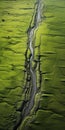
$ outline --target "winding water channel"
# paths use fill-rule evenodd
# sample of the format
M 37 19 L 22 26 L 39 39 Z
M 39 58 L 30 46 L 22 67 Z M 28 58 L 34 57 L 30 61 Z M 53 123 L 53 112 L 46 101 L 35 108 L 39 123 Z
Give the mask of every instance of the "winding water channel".
M 37 88 L 36 83 L 36 76 L 35 72 L 32 68 L 32 63 L 34 59 L 34 53 L 33 42 L 34 36 L 34 32 L 38 27 L 41 20 L 41 3 L 42 5 L 41 0 L 38 0 L 37 3 L 37 8 L 34 20 L 34 26 L 31 28 L 30 29 L 29 34 L 28 32 L 29 38 L 29 46 L 31 54 L 30 61 L 30 70 L 32 82 L 32 87 L 33 85 L 31 93 L 31 98 L 30 99 L 28 108 L 26 112 L 29 113 L 32 108 L 34 104 L 34 101 Z
M 36 5 L 37 3 L 36 10 L 34 16 L 34 23 L 33 27 L 29 27 L 28 32 L 28 40 L 29 38 L 28 43 L 28 48 L 30 51 L 30 55 L 31 53 L 29 61 L 30 60 L 29 62 L 30 70 L 29 69 L 30 73 L 32 85 L 32 88 L 30 92 L 30 98 L 26 104 L 25 102 L 25 106 L 24 104 L 22 111 L 21 109 L 21 115 L 19 120 L 17 124 L 15 125 L 13 130 L 17 130 L 20 125 L 24 119 L 28 116 L 29 116 L 30 112 L 32 109 L 34 105 L 34 102 L 37 88 L 36 83 L 36 74 L 34 69 L 33 71 L 32 63 L 34 60 L 34 50 L 33 46 L 34 34 L 35 30 L 38 28 L 39 24 L 41 21 L 42 6 L 42 1 L 41 0 L 37 0 L 37 1 Z

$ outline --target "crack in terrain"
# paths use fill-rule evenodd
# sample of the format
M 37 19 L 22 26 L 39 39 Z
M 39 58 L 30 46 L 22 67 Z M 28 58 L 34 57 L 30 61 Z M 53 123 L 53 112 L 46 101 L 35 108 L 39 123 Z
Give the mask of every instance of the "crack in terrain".
M 17 111 L 20 111 L 21 112 L 20 117 L 18 121 L 15 125 L 13 129 L 13 130 L 17 130 L 20 125 L 27 116 L 29 116 L 32 109 L 34 105 L 35 96 L 37 91 L 37 86 L 36 81 L 37 83 L 36 78 L 36 71 L 35 71 L 37 66 L 37 62 L 36 65 L 36 66 L 33 70 L 32 63 L 34 60 L 34 47 L 33 49 L 34 34 L 35 30 L 38 28 L 39 24 L 41 21 L 42 4 L 42 1 L 41 0 L 37 0 L 36 4 L 36 8 L 34 16 L 33 26 L 31 26 L 32 22 L 31 20 L 31 22 L 27 32 L 28 36 L 28 44 L 27 49 L 25 55 L 26 59 L 25 64 L 26 72 L 25 70 L 26 76 L 26 81 L 24 90 L 25 98 L 21 106 Z M 30 53 L 28 57 L 27 54 L 28 56 L 28 51 L 30 51 Z

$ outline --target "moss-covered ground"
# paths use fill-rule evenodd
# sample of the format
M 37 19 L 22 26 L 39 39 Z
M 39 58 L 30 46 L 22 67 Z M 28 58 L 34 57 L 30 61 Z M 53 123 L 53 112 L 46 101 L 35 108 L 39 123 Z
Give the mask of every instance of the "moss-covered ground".
M 19 114 L 19 112 L 16 112 L 16 110 L 20 105 L 21 104 L 24 97 L 22 90 L 23 87 L 25 83 L 24 72 L 25 66 L 24 68 L 25 62 L 25 53 L 27 45 L 27 30 L 28 28 L 33 15 L 34 9 L 34 4 L 35 0 L 31 1 L 33 0 L 28 1 L 24 0 L 23 1 L 19 0 L 0 0 L 0 130 L 12 130 L 15 123 L 18 118 Z
M 38 93 L 36 95 L 34 109 L 30 112 L 34 115 L 30 117 L 31 119 L 29 120 L 26 129 L 23 124 L 23 130 L 65 130 L 65 0 L 42 0 L 43 4 L 44 3 L 42 15 L 42 20 L 38 28 L 35 32 L 35 36 L 34 51 L 34 56 L 35 60 L 39 60 L 39 64 L 36 69 Z M 24 68 L 25 62 L 25 53 L 27 46 L 27 42 L 28 38 L 27 34 L 27 30 L 30 24 L 34 11 L 34 6 L 35 0 L 0 0 L 0 130 L 13 130 L 13 127 L 15 123 L 18 119 L 20 113 L 16 111 L 20 106 L 24 98 L 23 89 L 23 87 L 25 83 L 25 75 L 24 71 L 25 67 Z M 20 129 L 18 130 L 21 130 L 21 126 Z M 37 104 L 37 109 L 36 107 Z
M 38 109 L 36 113 L 36 118 L 31 122 L 33 123 L 29 124 L 28 130 L 64 130 L 65 128 L 65 90 L 65 12 L 65 1 L 63 0 L 44 0 L 44 7 L 43 12 L 42 21 L 38 29 L 35 34 L 36 34 L 36 38 L 35 45 L 36 46 L 40 46 L 40 49 L 37 47 L 35 49 L 35 58 L 38 58 L 39 52 L 39 50 L 40 50 L 40 68 L 41 80 L 42 80 L 41 84 L 40 103 Z M 39 79 L 37 82 L 38 82 L 39 85 Z

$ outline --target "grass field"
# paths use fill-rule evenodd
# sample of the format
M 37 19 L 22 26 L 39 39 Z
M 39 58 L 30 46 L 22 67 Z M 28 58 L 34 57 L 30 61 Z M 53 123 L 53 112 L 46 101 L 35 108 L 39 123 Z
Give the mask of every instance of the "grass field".
M 49 130 L 64 130 L 65 128 L 65 100 L 64 102 L 65 96 L 65 14 L 64 16 L 65 8 L 65 2 L 64 0 L 60 1 L 62 0 L 45 0 L 44 2 L 43 17 L 42 22 L 39 27 L 37 31 L 36 29 L 36 39 L 35 44 L 36 46 L 40 45 L 40 59 L 41 73 L 42 77 L 40 103 L 38 111 L 36 113 L 36 117 L 34 121 L 29 125 L 28 130 Z M 35 51 L 35 58 L 39 57 L 38 56 L 38 48 L 36 48 Z
M 42 0 L 43 4 L 42 20 L 37 30 L 35 30 L 35 34 L 34 53 L 34 59 L 39 61 L 38 65 L 36 69 L 37 83 L 38 91 L 36 95 L 34 107 L 31 113 L 33 113 L 29 118 L 34 119 L 28 123 L 26 128 L 24 127 L 25 123 L 23 125 L 23 130 L 65 130 L 65 0 Z M 27 42 L 28 38 L 27 33 L 27 29 L 28 29 L 35 10 L 34 8 L 35 0 L 4 0 L 0 0 L 0 130 L 13 130 L 13 127 L 15 123 L 19 118 L 20 112 L 15 111 L 20 107 L 20 106 L 24 98 L 23 89 L 25 82 L 25 75 L 24 71 L 25 67 L 25 54 L 27 46 Z M 22 129 L 20 125 L 20 127 L 18 130 Z M 38 108 L 36 108 L 37 105 Z
M 22 89 L 24 85 L 25 81 L 24 75 L 25 53 L 27 45 L 27 30 L 28 28 L 33 15 L 34 7 L 34 1 L 30 0 L 30 2 L 25 0 L 21 1 L 21 0 L 14 1 L 16 0 L 9 1 L 11 0 L 0 0 L 0 130 L 12 130 L 16 120 L 18 120 L 17 119 L 19 115 L 19 111 L 17 114 L 16 110 L 20 105 L 22 101 L 24 96 L 22 93 Z

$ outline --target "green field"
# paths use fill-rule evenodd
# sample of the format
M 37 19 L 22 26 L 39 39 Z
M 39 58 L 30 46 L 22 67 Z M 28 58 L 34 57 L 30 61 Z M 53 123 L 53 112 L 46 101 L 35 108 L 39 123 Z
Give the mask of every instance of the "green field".
M 36 73 L 37 93 L 36 93 L 34 105 L 31 111 L 29 116 L 26 117 L 23 123 L 23 128 L 21 123 L 19 128 L 16 130 L 65 130 L 65 0 L 42 0 L 43 7 L 42 12 L 42 19 L 38 27 L 35 31 L 34 35 L 35 35 L 33 44 L 34 50 L 34 55 L 33 70 L 36 62 L 37 61 Z M 34 25 L 34 21 L 35 9 L 36 0 L 0 0 L 0 130 L 13 130 L 15 123 L 19 120 L 20 116 L 20 112 L 18 111 L 17 110 L 25 99 L 25 94 L 23 91 L 24 87 L 26 83 L 26 74 L 25 70 L 26 68 L 25 64 L 26 60 L 26 56 L 25 56 L 27 48 L 28 40 L 28 36 L 27 31 L 31 22 L 31 27 L 32 26 Z M 30 54 L 30 52 L 29 51 L 28 54 L 28 58 Z M 28 99 L 30 95 L 26 95 Z

